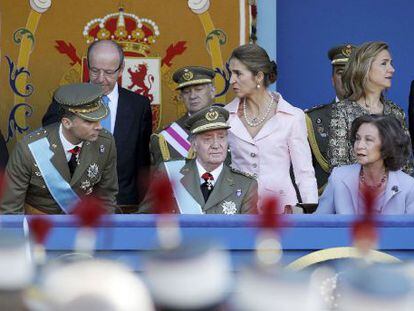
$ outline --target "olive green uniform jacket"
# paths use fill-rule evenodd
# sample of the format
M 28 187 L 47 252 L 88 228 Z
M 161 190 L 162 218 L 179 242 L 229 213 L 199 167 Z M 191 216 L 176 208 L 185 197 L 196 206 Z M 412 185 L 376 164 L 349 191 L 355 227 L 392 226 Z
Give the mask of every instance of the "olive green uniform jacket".
M 71 178 L 68 163 L 59 135 L 59 123 L 51 125 L 33 132 L 17 143 L 6 167 L 6 186 L 0 205 L 0 213 L 9 214 L 24 214 L 29 205 L 42 213 L 51 214 L 60 214 L 64 213 L 53 198 L 45 183 L 28 146 L 32 142 L 47 137 L 51 149 L 54 154 L 51 161 L 60 174 L 80 197 L 87 195 L 95 195 L 100 197 L 109 211 L 113 211 L 116 203 L 115 198 L 118 191 L 118 186 L 116 166 L 116 149 L 113 136 L 105 130 L 101 131 L 96 141 L 92 142 L 84 141 L 79 158 L 79 164 Z
M 206 203 L 200 188 L 200 179 L 195 158 L 187 162 L 180 171 L 182 175 L 180 181 L 191 195 L 200 205 L 204 214 L 232 214 L 257 213 L 257 181 L 252 177 L 235 170 L 224 164 L 223 168 Z M 154 196 L 151 186 L 149 191 L 138 211 L 140 213 L 152 213 L 153 209 L 151 204 Z M 156 174 L 159 176 L 165 173 L 165 165 L 161 164 Z M 178 208 L 176 205 L 174 209 L 178 212 Z

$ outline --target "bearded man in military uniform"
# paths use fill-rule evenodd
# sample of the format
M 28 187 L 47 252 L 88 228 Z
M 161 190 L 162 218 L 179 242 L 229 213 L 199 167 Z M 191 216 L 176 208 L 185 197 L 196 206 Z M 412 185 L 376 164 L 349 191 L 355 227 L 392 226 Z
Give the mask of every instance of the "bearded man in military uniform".
M 106 117 L 108 110 L 102 100 L 103 92 L 101 86 L 85 83 L 61 86 L 55 93 L 54 98 L 59 105 L 60 122 L 35 131 L 18 142 L 10 158 L 6 168 L 6 188 L 0 204 L 0 212 L 6 214 L 62 214 L 71 213 L 82 196 L 89 195 L 98 196 L 109 211 L 113 211 L 116 204 L 115 198 L 118 188 L 116 165 L 116 149 L 113 136 L 101 127 L 100 120 Z

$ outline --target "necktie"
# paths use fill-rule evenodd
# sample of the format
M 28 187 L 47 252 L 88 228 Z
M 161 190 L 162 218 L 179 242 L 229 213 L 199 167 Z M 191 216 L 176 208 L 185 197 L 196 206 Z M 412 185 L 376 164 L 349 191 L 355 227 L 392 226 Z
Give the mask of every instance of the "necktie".
M 107 129 L 108 131 L 112 133 L 111 130 L 111 112 L 109 106 L 109 104 L 110 100 L 108 96 L 104 95 L 103 97 L 102 95 L 102 102 L 105 104 L 108 109 L 108 114 L 105 118 L 101 120 L 101 124 L 103 128 Z
M 75 170 L 78 164 L 78 157 L 81 150 L 82 149 L 78 146 L 76 146 L 72 149 L 68 151 L 71 153 L 71 157 L 68 163 L 69 168 L 71 176 L 73 176 Z
M 205 202 L 206 202 L 213 189 L 212 180 L 213 182 L 214 178 L 213 175 L 208 172 L 206 172 L 201 176 L 203 180 L 204 179 L 205 182 L 200 185 L 202 186 L 200 186 Z

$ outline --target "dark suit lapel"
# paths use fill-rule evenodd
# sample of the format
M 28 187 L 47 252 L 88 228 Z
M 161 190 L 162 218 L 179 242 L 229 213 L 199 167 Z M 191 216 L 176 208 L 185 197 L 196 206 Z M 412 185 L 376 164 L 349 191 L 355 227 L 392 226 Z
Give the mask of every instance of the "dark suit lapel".
M 118 101 L 114 131 L 113 135 L 116 141 L 120 140 L 119 139 L 118 135 L 122 135 L 122 133 L 128 133 L 128 128 L 129 122 L 125 122 L 125 120 L 128 120 L 131 116 L 127 108 L 128 105 L 125 104 L 125 98 L 122 94 L 123 92 L 122 88 L 118 86 Z
M 233 193 L 233 189 L 234 181 L 229 169 L 225 164 L 221 173 L 215 185 L 213 190 L 208 199 L 203 209 L 205 211 L 215 206 L 221 202 Z
M 200 187 L 200 183 L 197 166 L 196 165 L 195 160 L 192 160 L 185 164 L 184 166 L 180 171 L 183 176 L 180 181 L 188 192 L 189 192 L 194 199 L 199 203 L 202 208 L 205 204 L 204 200 Z
M 48 138 L 50 146 L 50 149 L 54 154 L 51 159 L 51 162 L 64 179 L 68 182 L 70 181 L 70 173 L 66 157 L 59 135 L 59 125 L 52 127 L 48 132 Z

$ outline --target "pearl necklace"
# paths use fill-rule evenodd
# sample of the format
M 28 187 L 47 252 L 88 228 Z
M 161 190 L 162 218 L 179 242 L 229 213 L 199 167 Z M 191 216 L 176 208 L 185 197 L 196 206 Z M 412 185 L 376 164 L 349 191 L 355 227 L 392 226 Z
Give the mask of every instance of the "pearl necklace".
M 266 119 L 270 113 L 274 103 L 275 103 L 275 101 L 277 106 L 278 99 L 277 97 L 276 101 L 273 95 L 274 94 L 270 94 L 271 98 L 271 100 L 267 106 L 266 111 L 261 118 L 254 117 L 250 120 L 248 116 L 247 115 L 247 109 L 246 98 L 244 98 L 243 103 L 243 115 L 246 122 L 250 127 L 256 127 L 262 124 Z

